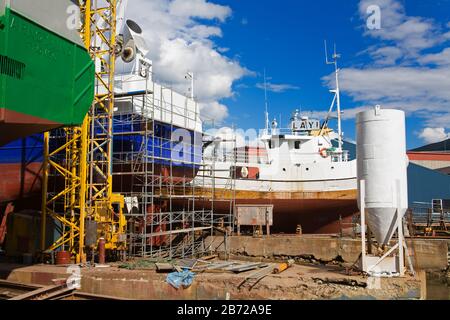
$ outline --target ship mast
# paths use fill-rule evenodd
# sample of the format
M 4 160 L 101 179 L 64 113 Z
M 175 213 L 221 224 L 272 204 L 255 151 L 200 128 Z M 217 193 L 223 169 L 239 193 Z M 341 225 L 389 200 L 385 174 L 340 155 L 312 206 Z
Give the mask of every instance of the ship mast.
M 266 75 L 266 71 L 264 68 L 264 82 L 265 100 L 265 126 L 266 134 L 269 134 L 269 119 L 268 104 L 267 87 Z
M 190 89 L 189 87 L 190 97 L 193 101 L 195 97 L 194 92 L 194 73 L 192 72 L 187 72 L 185 79 L 190 80 Z
M 341 104 L 340 97 L 339 74 L 340 70 L 338 66 L 338 60 L 341 56 L 337 53 L 335 44 L 334 48 L 334 52 L 332 57 L 332 61 L 328 60 L 328 55 L 327 44 L 325 40 L 326 65 L 334 65 L 335 69 L 335 75 L 336 89 L 330 91 L 330 92 L 336 94 L 332 103 L 336 102 L 337 109 L 338 127 L 338 142 L 339 144 L 338 151 L 340 155 L 340 160 L 342 160 L 343 146 L 343 142 L 342 125 L 341 121 L 342 119 Z M 332 107 L 333 108 L 333 104 Z

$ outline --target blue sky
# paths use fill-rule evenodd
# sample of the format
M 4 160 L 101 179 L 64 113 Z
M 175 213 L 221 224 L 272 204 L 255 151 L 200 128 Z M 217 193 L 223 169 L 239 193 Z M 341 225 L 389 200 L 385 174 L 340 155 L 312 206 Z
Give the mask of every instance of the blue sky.
M 233 10 L 233 18 L 223 26 L 223 38 L 217 40 L 218 46 L 230 48 L 228 54 L 236 57 L 247 68 L 259 74 L 254 77 L 247 77 L 236 83 L 235 88 L 236 96 L 223 101 L 231 109 L 228 121 L 244 128 L 263 126 L 264 120 L 264 92 L 254 86 L 257 82 L 262 82 L 262 70 L 266 68 L 268 76 L 272 77 L 271 82 L 291 85 L 300 88 L 283 92 L 269 92 L 270 114 L 278 118 L 281 113 L 285 125 L 288 120 L 291 110 L 296 109 L 326 111 L 332 98 L 322 78 L 331 72 L 332 68 L 324 63 L 324 38 L 330 43 L 337 42 L 338 52 L 343 55 L 340 64 L 342 68 L 373 63 L 371 58 L 361 53 L 369 47 L 377 44 L 379 40 L 364 36 L 364 23 L 358 13 L 358 1 L 351 0 L 341 1 L 320 0 L 316 1 L 294 1 L 290 0 L 278 1 L 265 0 L 223 1 L 215 2 L 230 5 Z M 443 24 L 450 22 L 450 1 L 411 1 L 403 2 L 408 15 L 430 17 Z M 416 134 L 422 129 L 423 119 L 410 115 L 407 120 L 409 148 L 421 145 L 425 142 Z M 356 102 L 344 92 L 342 99 L 343 108 L 354 108 L 360 106 L 361 102 Z M 354 139 L 354 120 L 350 119 L 344 122 L 344 132 L 347 137 Z
M 340 61 L 341 73 L 342 106 L 345 111 L 344 131 L 347 138 L 354 140 L 354 115 L 361 110 L 378 103 L 387 108 L 401 108 L 407 112 L 407 139 L 409 148 L 448 138 L 450 128 L 450 0 L 429 1 L 415 0 L 277 0 L 133 0 L 130 15 L 144 25 L 151 50 L 150 56 L 153 61 L 157 80 L 173 85 L 177 89 L 186 91 L 184 72 L 193 70 L 196 75 L 196 95 L 202 106 L 202 112 L 216 119 L 224 125 L 233 125 L 245 129 L 253 128 L 258 129 L 264 127 L 264 92 L 261 88 L 263 69 L 267 70 L 269 81 L 275 90 L 269 91 L 269 110 L 272 118 L 281 116 L 285 127 L 292 111 L 297 108 L 323 116 L 329 107 L 332 97 L 328 90 L 333 84 L 327 78 L 334 70 L 325 64 L 324 51 L 324 39 L 331 45 L 335 42 L 342 57 Z M 377 5 L 380 10 L 381 30 L 368 30 L 366 23 L 369 16 L 366 11 L 370 5 Z

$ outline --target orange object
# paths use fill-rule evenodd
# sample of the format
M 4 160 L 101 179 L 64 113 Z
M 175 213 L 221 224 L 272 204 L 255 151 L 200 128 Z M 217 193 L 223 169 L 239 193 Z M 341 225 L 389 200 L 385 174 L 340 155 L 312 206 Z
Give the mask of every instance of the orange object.
M 328 156 L 328 150 L 325 148 L 321 148 L 319 152 L 320 154 L 323 158 L 327 158 Z
M 274 273 L 276 274 L 279 274 L 288 269 L 288 265 L 287 263 L 283 263 L 279 265 L 274 269 Z
M 274 272 L 275 274 L 279 274 L 283 272 L 292 266 L 295 262 L 296 261 L 290 260 L 286 263 L 279 264 L 276 268 L 275 266 Z
M 56 253 L 56 265 L 67 265 L 71 264 L 71 256 L 70 252 L 66 251 L 60 251 Z

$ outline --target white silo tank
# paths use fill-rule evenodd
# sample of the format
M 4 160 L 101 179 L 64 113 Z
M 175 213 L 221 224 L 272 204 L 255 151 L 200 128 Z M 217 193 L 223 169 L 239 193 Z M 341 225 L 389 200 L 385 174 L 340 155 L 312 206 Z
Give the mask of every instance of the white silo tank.
M 365 183 L 365 194 L 366 220 L 369 227 L 380 245 L 385 245 L 389 243 L 396 229 L 397 217 L 396 212 L 399 207 L 402 218 L 405 214 L 408 207 L 407 174 L 408 160 L 406 152 L 406 141 L 405 112 L 397 110 L 382 109 L 378 106 L 371 110 L 359 113 L 357 117 L 357 150 L 358 186 L 363 179 Z M 358 203 L 361 204 L 361 198 Z

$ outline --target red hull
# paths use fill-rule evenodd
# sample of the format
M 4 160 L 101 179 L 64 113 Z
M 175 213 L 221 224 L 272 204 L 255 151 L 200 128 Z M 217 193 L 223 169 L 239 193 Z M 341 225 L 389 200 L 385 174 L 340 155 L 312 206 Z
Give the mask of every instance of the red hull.
M 301 225 L 303 233 L 308 234 L 338 234 L 343 230 L 347 230 L 351 228 L 353 215 L 359 213 L 359 211 L 356 200 L 352 201 L 334 200 L 274 200 L 269 202 L 261 200 L 237 200 L 236 204 L 274 205 L 274 224 L 271 230 L 275 233 L 295 234 L 298 225 Z M 214 203 L 214 210 L 216 214 L 228 215 L 230 211 L 230 204 L 226 201 L 218 201 Z M 210 204 L 205 202 L 201 203 L 197 201 L 197 207 L 201 207 L 210 208 Z
M 0 203 L 4 203 L 32 197 L 40 196 L 41 192 L 42 175 L 42 163 L 30 163 L 28 164 L 0 164 Z
M 48 120 L 17 112 L 4 108 L 0 108 L 0 146 L 6 145 L 6 144 L 18 139 L 27 137 L 33 134 L 47 131 L 56 128 L 62 125 Z
M 297 226 L 301 226 L 303 233 L 308 234 L 337 234 L 343 231 L 347 232 L 352 228 L 353 216 L 359 212 L 357 204 L 356 190 L 350 190 L 346 191 L 318 192 L 269 192 L 265 193 L 261 192 L 236 191 L 236 204 L 261 205 L 274 205 L 274 211 L 272 232 L 276 233 L 295 234 L 297 230 Z M 230 210 L 232 194 L 229 190 L 216 190 L 216 199 L 219 201 L 214 201 L 214 213 L 226 216 L 230 214 Z M 195 204 L 197 210 L 202 209 L 211 209 L 211 202 L 197 200 Z M 186 208 L 189 204 L 180 200 L 177 204 L 178 209 Z M 207 198 L 212 196 L 208 191 L 205 193 L 200 193 Z
M 171 170 L 170 167 L 157 164 L 153 165 L 149 164 L 147 166 L 148 176 L 147 178 L 149 182 L 148 186 L 148 190 L 151 191 L 151 183 L 153 183 L 156 189 L 161 182 L 162 186 L 177 185 L 183 185 L 191 182 L 198 173 L 199 169 L 185 168 L 187 167 L 173 166 Z M 138 174 L 129 174 L 133 171 L 130 165 L 114 165 L 113 170 L 114 170 L 113 179 L 113 188 L 114 192 L 127 194 L 131 192 L 137 193 L 142 191 L 143 176 Z M 151 173 L 153 169 L 154 174 Z
M 353 215 L 359 212 L 356 200 L 292 200 L 273 200 L 269 202 L 261 200 L 237 200 L 235 204 L 247 204 L 274 205 L 274 224 L 271 230 L 275 233 L 295 234 L 298 225 L 301 225 L 303 233 L 310 234 L 338 234 L 343 230 L 351 228 L 352 219 Z M 225 202 L 215 202 L 214 206 L 216 213 L 225 214 L 229 213 L 229 205 Z

